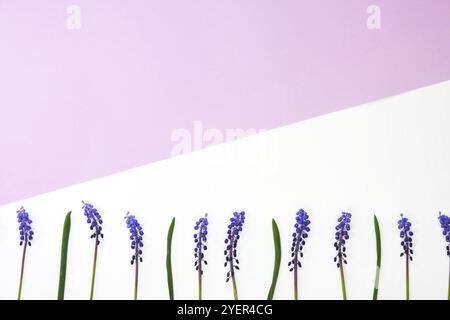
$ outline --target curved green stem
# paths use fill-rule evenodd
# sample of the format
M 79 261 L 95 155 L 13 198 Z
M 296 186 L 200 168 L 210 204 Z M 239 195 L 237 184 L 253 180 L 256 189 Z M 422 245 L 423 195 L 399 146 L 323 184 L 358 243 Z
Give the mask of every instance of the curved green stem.
M 18 300 L 21 300 L 21 296 L 23 280 L 23 277 L 25 265 L 26 251 L 28 244 L 28 236 L 29 235 L 25 234 L 25 238 L 23 244 L 24 245 L 22 259 L 21 269 L 19 286 L 18 295 Z
M 174 216 L 170 225 L 167 238 L 167 251 L 166 260 L 167 280 L 168 284 L 169 296 L 170 300 L 174 300 L 173 276 L 172 270 L 171 251 L 172 244 L 172 240 L 175 224 L 175 218 Z
M 275 253 L 274 266 L 272 282 L 267 299 L 272 300 L 273 298 L 277 282 L 279 273 L 281 258 L 281 246 L 280 235 L 278 227 L 275 220 L 273 218 L 272 220 L 272 227 L 274 243 L 274 249 Z
M 68 246 L 71 224 L 71 212 L 68 212 L 64 222 L 63 231 L 61 249 L 60 273 L 59 278 L 59 283 L 57 299 L 60 300 L 64 300 L 65 284 L 66 275 L 67 259 Z
M 378 292 L 380 275 L 381 265 L 381 238 L 379 224 L 376 215 L 374 215 L 374 225 L 376 238 L 376 242 L 377 262 L 376 273 L 374 289 L 373 294 L 373 300 L 377 300 L 378 298 Z

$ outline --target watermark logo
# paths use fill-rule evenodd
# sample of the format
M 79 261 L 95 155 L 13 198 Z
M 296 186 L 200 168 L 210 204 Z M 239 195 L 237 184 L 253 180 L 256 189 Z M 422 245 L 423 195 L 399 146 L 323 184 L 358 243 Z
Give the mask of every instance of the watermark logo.
M 81 29 L 81 10 L 80 6 L 76 5 L 68 5 L 66 9 L 67 18 L 66 19 L 66 26 L 68 30 L 77 30 Z
M 172 157 L 211 147 L 222 143 L 229 142 L 222 147 L 211 149 L 210 156 L 210 164 L 216 166 L 224 166 L 234 164 L 244 165 L 267 175 L 277 172 L 279 165 L 279 146 L 278 135 L 270 134 L 263 129 L 254 129 L 230 128 L 223 130 L 215 128 L 205 128 L 202 121 L 194 121 L 192 128 L 179 128 L 174 130 L 171 135 L 171 141 L 173 144 L 171 151 Z M 244 142 L 240 140 L 244 138 L 252 139 Z
M 192 131 L 185 128 L 180 128 L 173 131 L 171 135 L 171 141 L 176 144 L 172 147 L 171 156 L 174 156 L 198 150 L 221 143 L 233 141 L 245 137 L 264 131 L 263 129 L 259 130 L 253 129 L 225 129 L 224 131 L 214 128 L 204 128 L 202 121 L 194 121 Z
M 379 6 L 375 5 L 369 5 L 366 10 L 366 13 L 370 16 L 368 16 L 366 21 L 366 25 L 369 30 L 380 30 L 381 28 L 381 10 Z

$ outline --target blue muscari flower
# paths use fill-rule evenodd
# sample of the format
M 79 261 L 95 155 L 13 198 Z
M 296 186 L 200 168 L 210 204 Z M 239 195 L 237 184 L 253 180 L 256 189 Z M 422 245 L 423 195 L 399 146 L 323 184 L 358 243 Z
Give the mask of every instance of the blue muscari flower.
M 90 229 L 94 231 L 95 232 L 91 235 L 91 239 L 96 238 L 97 240 L 97 244 L 101 243 L 100 242 L 98 238 L 99 237 L 103 238 L 104 236 L 102 232 L 102 226 L 103 221 L 101 217 L 101 216 L 97 210 L 92 204 L 83 202 L 82 209 L 84 209 L 84 215 L 86 216 L 87 222 L 90 226 Z
M 234 276 L 235 269 L 239 270 L 239 261 L 237 258 L 237 244 L 240 237 L 239 233 L 241 232 L 245 221 L 245 212 L 234 212 L 232 218 L 230 218 L 230 224 L 228 225 L 227 236 L 225 240 L 226 248 L 224 252 L 225 258 L 225 264 L 224 265 L 226 268 L 229 263 L 230 265 L 230 271 L 227 272 L 227 277 L 226 281 L 229 282 L 230 278 Z
M 33 240 L 34 233 L 31 227 L 32 221 L 31 219 L 30 221 L 29 215 L 24 208 L 25 207 L 21 207 L 17 212 L 17 216 L 19 224 L 20 244 L 21 247 L 25 242 L 25 245 L 31 246 L 31 240 Z
M 134 215 L 132 215 L 128 212 L 126 216 L 125 216 L 127 228 L 130 230 L 131 249 L 135 250 L 132 256 L 131 264 L 133 265 L 139 258 L 139 262 L 142 262 L 143 260 L 141 256 L 142 254 L 142 248 L 144 245 L 143 241 L 143 237 L 144 233 L 141 226 L 138 221 Z
M 308 236 L 308 232 L 310 231 L 310 222 L 308 214 L 301 208 L 296 214 L 296 222 L 294 226 L 295 231 L 292 235 L 293 239 L 291 249 L 291 256 L 292 260 L 287 265 L 293 267 L 289 270 L 292 271 L 297 267 L 301 267 L 301 263 L 299 259 L 303 257 L 303 253 L 302 251 L 305 244 L 305 241 Z
M 401 213 L 401 218 L 398 222 L 398 228 L 400 231 L 401 245 L 403 249 L 403 251 L 400 255 L 401 257 L 405 255 L 406 255 L 406 258 L 412 261 L 412 256 L 413 252 L 412 248 L 413 244 L 412 239 L 413 233 L 411 230 L 411 222 L 402 214 Z
M 203 273 L 203 269 L 202 262 L 207 266 L 207 262 L 204 258 L 204 253 L 207 249 L 207 244 L 206 246 L 208 230 L 207 232 L 208 222 L 208 214 L 205 214 L 205 216 L 201 218 L 195 223 L 194 230 L 195 230 L 194 237 L 195 246 L 194 251 L 194 256 L 196 259 L 195 264 L 196 270 L 200 272 L 201 276 Z
M 447 252 L 447 254 L 450 258 L 450 217 L 440 212 L 438 218 L 441 226 L 443 230 L 442 232 L 445 239 L 447 243 L 447 248 L 446 246 Z
M 334 230 L 336 230 L 335 237 L 335 241 L 334 246 L 338 254 L 334 258 L 334 262 L 337 263 L 337 268 L 341 267 L 341 263 L 347 264 L 346 246 L 346 242 L 349 238 L 350 224 L 352 215 L 350 213 L 342 212 L 341 216 L 337 219 L 338 223 Z

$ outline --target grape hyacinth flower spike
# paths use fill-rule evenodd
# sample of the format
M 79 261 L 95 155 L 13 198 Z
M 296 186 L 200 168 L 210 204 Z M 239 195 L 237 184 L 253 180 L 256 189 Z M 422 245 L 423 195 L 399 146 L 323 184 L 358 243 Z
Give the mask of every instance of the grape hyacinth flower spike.
M 138 294 L 138 283 L 139 267 L 139 263 L 143 263 L 142 254 L 142 247 L 144 246 L 143 239 L 144 232 L 136 217 L 128 212 L 125 217 L 126 221 L 126 225 L 130 232 L 131 248 L 133 251 L 132 259 L 131 260 L 131 265 L 135 265 L 135 283 L 134 296 L 134 300 L 137 300 Z
M 82 209 L 84 210 L 84 214 L 86 218 L 86 221 L 89 225 L 90 230 L 93 232 L 90 237 L 90 238 L 95 240 L 94 247 L 94 253 L 92 273 L 91 284 L 90 296 L 90 300 L 93 300 L 96 271 L 97 260 L 98 252 L 98 247 L 100 243 L 100 238 L 104 237 L 102 230 L 103 221 L 101 216 L 97 209 L 91 204 L 89 203 L 82 202 Z
M 225 261 L 224 266 L 229 268 L 227 274 L 226 283 L 231 279 L 233 287 L 234 300 L 238 300 L 238 294 L 236 282 L 235 271 L 239 269 L 239 261 L 237 258 L 237 245 L 240 238 L 240 233 L 244 224 L 245 220 L 245 212 L 234 212 L 232 218 L 230 218 L 230 224 L 228 225 L 227 236 L 225 240 L 226 248 L 224 252 L 225 257 Z
M 24 245 L 23 246 L 23 250 L 21 268 L 19 285 L 18 296 L 18 300 L 21 300 L 21 296 L 23 280 L 27 247 L 31 246 L 31 242 L 33 239 L 34 233 L 31 226 L 32 222 L 29 217 L 29 215 L 25 209 L 22 206 L 17 212 L 18 224 L 19 222 L 20 246 Z
M 294 273 L 294 299 L 298 301 L 298 269 L 302 267 L 300 259 L 303 258 L 303 247 L 304 249 L 306 239 L 310 230 L 310 222 L 308 214 L 301 208 L 296 214 L 296 222 L 294 226 L 295 231 L 292 235 L 293 239 L 291 249 L 291 259 L 287 266 L 291 267 L 289 271 Z
M 409 271 L 409 263 L 413 260 L 412 256 L 413 252 L 412 248 L 413 244 L 412 239 L 413 233 L 411 229 L 411 223 L 408 218 L 401 214 L 400 219 L 398 222 L 398 229 L 400 230 L 400 234 L 402 250 L 400 257 L 405 256 L 406 266 L 406 300 L 410 300 L 410 292 Z
M 351 213 L 342 212 L 341 216 L 337 219 L 338 223 L 334 230 L 336 230 L 335 237 L 335 241 L 334 246 L 337 252 L 336 256 L 334 257 L 334 261 L 337 265 L 340 271 L 341 283 L 343 299 L 347 301 L 347 296 L 346 289 L 344 271 L 344 264 L 347 264 L 346 242 L 349 238 L 350 225 L 352 216 Z
M 438 218 L 442 229 L 442 233 L 445 239 L 447 245 L 446 248 L 447 255 L 450 261 L 450 217 L 447 215 L 443 214 L 442 215 L 440 211 Z M 448 292 L 448 300 L 450 300 L 450 267 L 449 269 L 449 273 Z
M 205 214 L 205 216 L 201 218 L 195 223 L 194 230 L 195 230 L 194 237 L 195 246 L 194 251 L 194 256 L 196 260 L 195 263 L 195 267 L 198 273 L 198 296 L 199 300 L 202 300 L 202 287 L 203 265 L 207 265 L 207 261 L 204 254 L 207 249 L 207 244 L 206 246 L 208 230 L 207 232 L 208 222 L 208 214 Z

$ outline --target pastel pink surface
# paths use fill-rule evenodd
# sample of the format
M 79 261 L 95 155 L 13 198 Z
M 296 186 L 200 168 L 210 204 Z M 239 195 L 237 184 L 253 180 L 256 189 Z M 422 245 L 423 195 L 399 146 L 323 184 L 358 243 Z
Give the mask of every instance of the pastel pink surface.
M 367 8 L 373 1 L 352 0 L 348 1 L 211 1 L 207 0 L 121 1 L 117 0 L 41 1 L 0 0 L 0 204 L 13 201 L 169 157 L 172 146 L 171 133 L 178 128 L 192 128 L 192 121 L 201 120 L 206 128 L 273 128 L 427 85 L 450 79 L 450 1 L 396 1 L 378 0 L 374 3 L 381 8 L 382 30 L 367 30 Z M 66 6 L 75 4 L 81 7 L 82 28 L 75 31 L 66 29 Z

